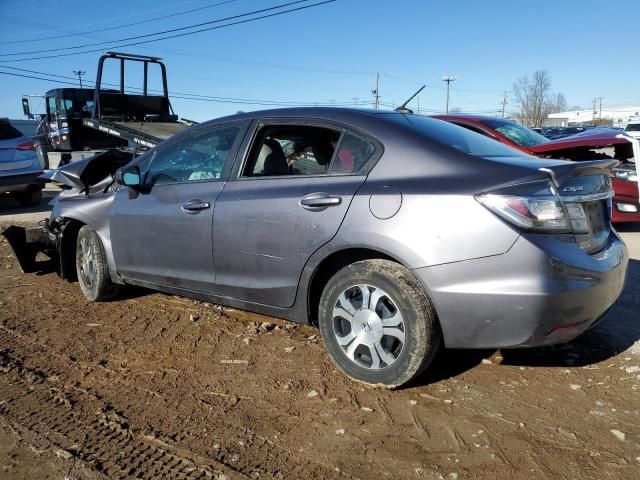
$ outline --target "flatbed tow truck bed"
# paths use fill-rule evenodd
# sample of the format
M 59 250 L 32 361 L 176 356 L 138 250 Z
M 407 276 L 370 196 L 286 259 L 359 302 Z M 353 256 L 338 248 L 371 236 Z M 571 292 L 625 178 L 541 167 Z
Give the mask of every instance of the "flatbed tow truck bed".
M 82 121 L 84 125 L 90 127 L 135 143 L 150 148 L 155 146 L 159 143 L 175 134 L 184 130 L 190 126 L 189 124 L 180 122 L 160 122 L 122 121 L 110 121 L 102 119 L 89 118 Z

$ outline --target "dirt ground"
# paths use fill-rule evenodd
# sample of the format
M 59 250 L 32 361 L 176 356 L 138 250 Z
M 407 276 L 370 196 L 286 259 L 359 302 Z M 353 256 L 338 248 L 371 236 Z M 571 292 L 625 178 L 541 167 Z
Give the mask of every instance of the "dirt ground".
M 391 392 L 354 383 L 336 370 L 325 352 L 317 330 L 196 301 L 140 290 L 131 290 L 123 300 L 89 305 L 76 285 L 61 281 L 54 273 L 21 275 L 6 243 L 0 243 L 0 478 L 49 478 L 54 479 L 135 478 L 432 479 L 519 478 L 640 479 L 640 229 L 631 227 L 624 234 L 634 257 L 626 291 L 605 322 L 568 345 L 531 350 L 507 351 L 445 351 L 429 371 L 410 388 Z

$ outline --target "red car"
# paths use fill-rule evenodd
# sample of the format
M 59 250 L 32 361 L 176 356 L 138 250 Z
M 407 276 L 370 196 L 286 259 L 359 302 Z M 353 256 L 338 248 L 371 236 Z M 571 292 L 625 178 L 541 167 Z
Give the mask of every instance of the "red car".
M 640 222 L 640 209 L 638 175 L 635 165 L 629 161 L 634 157 L 633 144 L 617 131 L 604 128 L 596 128 L 574 135 L 551 141 L 537 132 L 511 121 L 493 117 L 477 115 L 455 114 L 457 115 L 435 115 L 434 117 L 463 127 L 494 139 L 529 154 L 544 158 L 564 159 L 577 161 L 610 158 L 615 158 L 622 163 L 612 171 L 612 183 L 615 193 L 612 212 L 612 222 Z

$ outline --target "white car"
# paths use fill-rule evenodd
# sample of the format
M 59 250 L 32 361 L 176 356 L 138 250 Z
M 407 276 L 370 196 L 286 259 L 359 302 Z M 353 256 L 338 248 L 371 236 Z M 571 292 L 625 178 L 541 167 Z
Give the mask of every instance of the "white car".
M 633 120 L 635 121 L 630 121 L 627 125 L 624 130 L 625 134 L 626 134 L 634 138 L 640 139 L 640 120 Z

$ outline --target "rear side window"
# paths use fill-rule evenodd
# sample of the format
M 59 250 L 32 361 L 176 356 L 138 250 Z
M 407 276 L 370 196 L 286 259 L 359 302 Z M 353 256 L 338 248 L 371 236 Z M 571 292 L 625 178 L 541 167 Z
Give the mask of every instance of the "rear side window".
M 18 138 L 22 136 L 22 133 L 14 127 L 7 121 L 0 121 L 0 140 L 8 140 Z
M 346 132 L 340 145 L 330 173 L 356 173 L 362 170 L 363 168 L 376 152 L 376 146 L 371 142 L 350 132 Z
M 259 129 L 242 173 L 243 177 L 288 176 L 321 175 L 329 173 L 331 162 L 341 135 L 340 131 L 322 127 L 303 125 L 270 125 Z

